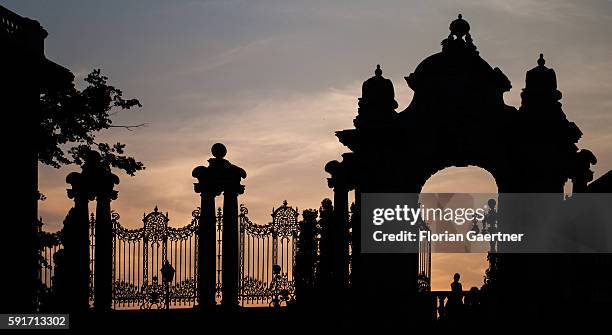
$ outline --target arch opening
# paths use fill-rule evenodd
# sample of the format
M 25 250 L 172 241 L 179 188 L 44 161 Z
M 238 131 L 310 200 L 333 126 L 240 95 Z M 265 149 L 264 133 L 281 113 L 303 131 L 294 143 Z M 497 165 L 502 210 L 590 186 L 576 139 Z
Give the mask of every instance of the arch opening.
M 431 291 L 450 291 L 450 284 L 453 280 L 454 273 L 461 273 L 461 281 L 464 290 L 468 290 L 472 287 L 481 287 L 488 264 L 486 252 L 470 253 L 431 252 Z M 496 181 L 492 174 L 486 170 L 477 166 L 457 167 L 446 167 L 437 172 L 427 179 L 421 190 L 421 194 L 428 193 L 473 193 L 493 195 L 497 199 L 498 189 Z M 443 232 L 443 227 L 431 226 L 432 232 L 440 228 Z M 432 242 L 432 250 L 436 249 L 436 242 Z

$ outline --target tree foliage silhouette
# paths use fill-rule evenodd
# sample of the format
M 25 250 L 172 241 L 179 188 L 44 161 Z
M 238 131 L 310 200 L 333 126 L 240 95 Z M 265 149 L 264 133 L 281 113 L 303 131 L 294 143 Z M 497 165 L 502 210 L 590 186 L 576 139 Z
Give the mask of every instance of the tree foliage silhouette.
M 41 109 L 41 115 L 37 145 L 38 160 L 42 163 L 57 168 L 66 165 L 73 164 L 82 165 L 88 151 L 93 150 L 100 153 L 104 163 L 119 169 L 132 176 L 137 172 L 145 168 L 143 163 L 125 154 L 125 144 L 120 143 L 110 144 L 96 141 L 96 135 L 99 131 L 111 128 L 123 128 L 131 131 L 135 128 L 145 126 L 145 124 L 129 125 L 114 125 L 111 119 L 114 115 L 124 110 L 129 110 L 135 107 L 142 107 L 141 103 L 135 98 L 125 99 L 121 90 L 107 83 L 108 77 L 102 75 L 100 69 L 95 69 L 83 80 L 88 84 L 82 91 L 75 87 L 74 81 L 67 82 L 63 85 L 45 89 L 40 95 Z

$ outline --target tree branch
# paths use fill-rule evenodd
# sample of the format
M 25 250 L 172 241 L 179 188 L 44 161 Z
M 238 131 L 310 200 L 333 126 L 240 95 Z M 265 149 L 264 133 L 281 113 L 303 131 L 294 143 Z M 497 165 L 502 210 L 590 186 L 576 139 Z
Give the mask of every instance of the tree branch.
M 148 126 L 148 123 L 140 123 L 142 124 L 132 125 L 111 125 L 108 127 L 113 128 L 123 128 L 128 130 L 129 131 L 133 131 L 134 127 L 135 128 L 145 127 Z

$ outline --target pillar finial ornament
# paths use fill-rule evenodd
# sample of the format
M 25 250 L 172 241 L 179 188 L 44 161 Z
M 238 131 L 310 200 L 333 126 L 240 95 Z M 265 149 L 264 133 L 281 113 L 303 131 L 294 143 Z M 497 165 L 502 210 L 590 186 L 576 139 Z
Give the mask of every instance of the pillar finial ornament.
M 217 158 L 221 159 L 224 158 L 227 153 L 227 149 L 224 144 L 220 143 L 215 143 L 211 148 L 211 152 L 214 157 Z
M 380 64 L 377 64 L 377 66 L 374 72 L 375 76 L 379 76 L 378 77 L 382 76 L 383 73 L 381 68 Z
M 542 66 L 541 67 L 545 65 L 545 60 L 543 54 L 544 53 L 540 53 L 539 58 L 537 62 L 538 66 Z

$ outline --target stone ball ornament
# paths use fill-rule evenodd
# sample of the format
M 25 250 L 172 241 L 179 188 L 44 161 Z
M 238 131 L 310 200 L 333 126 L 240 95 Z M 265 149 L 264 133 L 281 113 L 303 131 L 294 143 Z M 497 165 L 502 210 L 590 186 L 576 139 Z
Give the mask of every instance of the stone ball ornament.
M 221 143 L 215 143 L 211 148 L 211 152 L 214 157 L 217 158 L 223 158 L 225 157 L 227 153 L 227 149 L 225 145 Z

